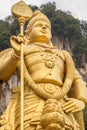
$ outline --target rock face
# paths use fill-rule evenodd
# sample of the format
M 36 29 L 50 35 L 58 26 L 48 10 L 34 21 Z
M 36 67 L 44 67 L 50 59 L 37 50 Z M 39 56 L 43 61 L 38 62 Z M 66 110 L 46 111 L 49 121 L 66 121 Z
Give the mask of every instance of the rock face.
M 0 114 L 1 116 L 3 112 L 6 108 L 10 100 L 12 93 L 11 91 L 12 87 L 19 86 L 19 80 L 17 76 L 16 71 L 14 74 L 8 82 L 2 84 L 0 88 L 0 93 L 1 91 L 0 96 Z
M 60 49 L 62 49 L 66 50 L 73 56 L 72 50 L 74 46 L 73 47 L 74 44 L 73 43 L 69 43 L 68 39 L 64 40 L 66 39 L 62 40 L 59 40 L 58 37 L 54 37 L 53 40 L 54 45 L 58 47 Z M 81 68 L 78 69 L 79 68 L 77 68 L 81 75 L 82 75 L 83 79 L 87 82 L 87 64 L 86 59 L 87 59 L 84 54 L 83 55 L 82 53 L 78 56 L 81 62 Z
M 2 94 L 1 94 L 0 95 L 1 95 L 0 100 L 0 116 L 2 113 L 6 108 L 7 104 L 8 104 L 11 97 L 11 91 L 12 87 L 17 86 L 19 85 L 19 81 L 16 73 L 15 73 L 8 82 L 7 82 L 0 86 L 3 86 L 1 87 L 0 88 L 0 93 L 1 93 L 1 91 L 2 89 Z M 59 49 L 63 49 L 69 51 L 72 56 L 72 52 L 73 44 L 70 44 L 66 38 L 66 40 L 62 42 L 56 37 L 54 37 L 53 40 L 54 45 L 58 47 Z M 87 82 L 87 63 L 85 61 L 85 56 L 83 55 L 81 55 L 81 65 L 83 67 L 78 70 L 81 74 L 84 80 Z

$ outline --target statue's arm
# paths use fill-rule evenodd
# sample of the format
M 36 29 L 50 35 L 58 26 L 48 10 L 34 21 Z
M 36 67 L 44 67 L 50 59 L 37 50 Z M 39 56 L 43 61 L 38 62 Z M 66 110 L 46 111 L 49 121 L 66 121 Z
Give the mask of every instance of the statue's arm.
M 15 51 L 11 48 L 9 49 L 7 49 L 1 52 L 0 53 L 0 81 L 4 82 L 8 80 L 13 74 L 15 70 L 20 59 L 14 52 Z
M 81 88 L 78 86 L 82 84 L 79 83 L 81 82 L 84 87 L 85 88 L 86 88 L 85 85 L 85 83 L 79 73 L 75 70 L 75 66 L 72 58 L 68 52 L 63 50 L 64 51 L 62 51 L 64 55 L 66 60 L 65 59 L 66 71 L 67 74 L 65 75 L 68 75 L 68 79 L 71 79 L 72 83 L 71 81 L 71 86 L 68 92 L 67 91 L 68 97 L 65 97 L 66 102 L 65 102 L 63 106 L 63 110 L 66 112 L 77 112 L 83 110 L 85 106 L 85 100 L 83 100 L 81 99 L 81 95 L 83 95 L 85 95 L 80 93 Z M 66 81 L 67 85 L 69 84 L 68 80 Z M 78 91 L 77 88 L 78 87 L 79 90 Z M 76 83 L 78 82 L 79 84 Z M 73 87 L 72 85 L 73 83 Z
M 77 99 L 82 100 L 86 103 L 84 104 L 87 104 L 87 90 L 86 83 L 83 79 L 79 72 L 77 71 L 75 67 L 73 68 L 74 70 L 74 78 L 72 84 L 71 90 L 69 92 L 70 97 L 75 97 Z M 66 58 L 70 57 L 69 53 L 67 51 L 63 51 L 63 55 L 64 54 Z M 72 60 L 72 58 L 69 58 L 70 62 L 69 60 L 68 69 L 69 67 L 72 68 L 72 65 L 71 67 L 70 63 Z M 72 71 L 68 72 L 68 73 L 72 73 L 70 72 Z
M 83 79 L 80 74 L 76 69 L 75 72 L 75 77 L 73 82 L 73 86 L 74 96 L 78 99 L 82 100 L 86 103 L 84 104 L 87 104 L 87 90 L 86 83 Z
M 0 81 L 4 82 L 8 80 L 13 74 L 15 71 L 15 70 L 17 67 L 20 60 L 20 52 L 21 44 L 23 41 L 23 36 L 19 35 L 17 37 L 15 36 L 11 36 L 10 39 L 10 43 L 12 47 L 13 48 L 7 49 L 6 50 L 1 52 L 0 55 Z

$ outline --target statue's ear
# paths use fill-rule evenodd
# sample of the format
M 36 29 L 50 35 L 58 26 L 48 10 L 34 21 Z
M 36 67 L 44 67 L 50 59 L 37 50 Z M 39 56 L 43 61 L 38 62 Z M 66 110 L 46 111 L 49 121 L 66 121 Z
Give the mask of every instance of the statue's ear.
M 30 33 L 28 29 L 26 29 L 25 32 L 25 37 L 24 35 L 25 43 L 26 45 L 30 43 Z
M 25 35 L 24 38 L 24 44 L 27 45 L 30 43 L 30 35 Z

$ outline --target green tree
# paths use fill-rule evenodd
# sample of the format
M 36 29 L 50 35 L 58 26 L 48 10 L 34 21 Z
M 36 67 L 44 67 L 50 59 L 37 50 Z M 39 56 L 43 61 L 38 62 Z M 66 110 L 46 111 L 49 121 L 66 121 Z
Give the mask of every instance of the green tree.
M 0 51 L 4 49 L 9 47 L 10 46 L 9 41 L 9 37 L 11 36 L 9 24 L 6 20 L 5 22 L 2 20 L 0 20 Z
M 86 130 L 87 130 L 87 107 L 86 107 L 83 112 L 84 114 L 83 113 L 84 117 L 85 129 Z
M 84 36 L 84 39 L 85 37 L 87 41 L 87 21 L 83 21 L 83 20 L 80 22 L 82 35 Z

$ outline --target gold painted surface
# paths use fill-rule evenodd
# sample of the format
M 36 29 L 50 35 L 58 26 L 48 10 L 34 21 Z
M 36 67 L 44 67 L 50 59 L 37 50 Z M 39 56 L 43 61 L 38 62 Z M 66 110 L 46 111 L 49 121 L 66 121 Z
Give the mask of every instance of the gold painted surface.
M 76 69 L 73 62 L 72 58 L 68 52 L 63 50 L 58 50 L 58 48 L 52 45 L 51 38 L 52 37 L 51 32 L 51 24 L 48 18 L 38 10 L 34 12 L 32 17 L 25 31 L 25 35 L 11 36 L 10 40 L 11 46 L 12 44 L 12 49 L 8 49 L 0 53 L 0 80 L 3 82 L 7 81 L 12 75 L 17 68 L 19 78 L 21 79 L 20 72 L 21 74 L 21 64 L 23 64 L 23 70 L 22 70 L 24 78 L 24 86 L 17 87 L 13 87 L 12 92 L 13 94 L 9 104 L 6 110 L 3 114 L 0 119 L 0 130 L 56 130 L 84 130 L 84 127 L 82 115 L 82 111 L 87 103 L 87 91 L 86 84 Z M 23 61 L 21 58 L 21 44 L 23 44 Z M 21 14 L 16 12 L 17 17 L 23 16 L 25 19 L 25 13 Z M 20 126 L 21 114 L 23 114 L 22 127 Z M 18 11 L 15 7 L 12 11 Z M 21 99 L 23 102 L 21 107 Z M 24 108 L 20 111 L 22 106 Z M 25 89 L 22 91 L 22 87 Z M 9 70 L 10 67 L 10 72 Z
M 17 17 L 19 18 L 20 16 L 25 18 L 28 19 L 32 17 L 32 11 L 30 7 L 26 5 L 27 4 L 23 1 L 21 1 L 12 6 L 12 10 L 11 8 L 13 14 Z

